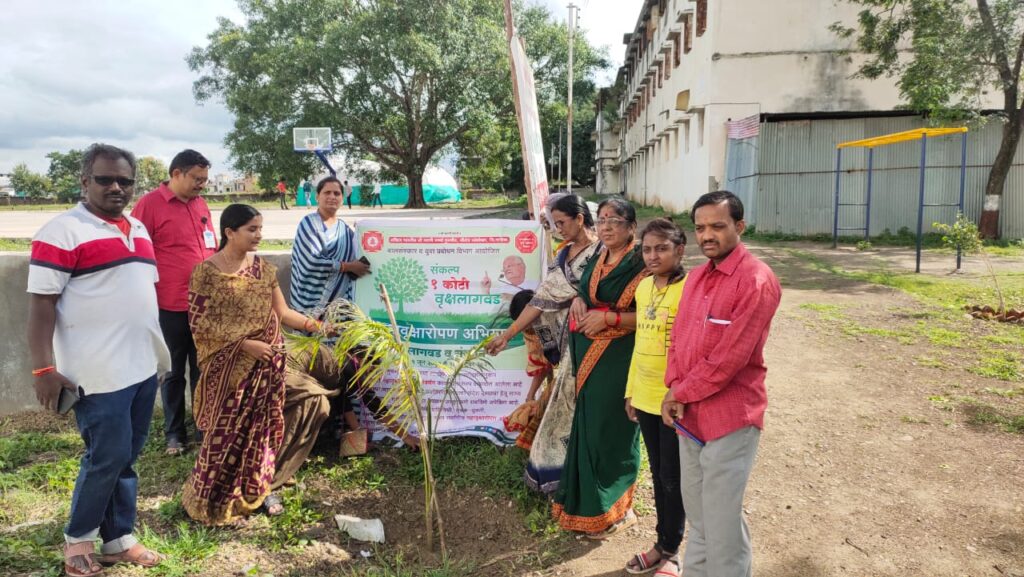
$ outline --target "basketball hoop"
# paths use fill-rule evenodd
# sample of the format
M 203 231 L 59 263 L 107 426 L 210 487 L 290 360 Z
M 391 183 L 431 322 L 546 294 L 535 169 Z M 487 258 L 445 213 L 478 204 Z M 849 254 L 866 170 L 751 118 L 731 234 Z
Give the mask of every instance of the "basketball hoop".
M 293 129 L 293 151 L 303 153 L 310 153 L 331 152 L 331 132 L 330 128 L 305 127 L 297 127 Z

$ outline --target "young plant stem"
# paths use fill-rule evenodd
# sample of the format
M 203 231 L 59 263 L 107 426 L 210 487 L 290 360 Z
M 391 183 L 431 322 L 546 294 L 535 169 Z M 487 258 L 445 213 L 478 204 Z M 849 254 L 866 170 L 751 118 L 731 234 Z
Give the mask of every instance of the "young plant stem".
M 420 453 L 424 469 L 424 496 L 426 537 L 428 549 L 433 550 L 433 518 L 437 516 L 442 558 L 447 556 L 443 522 L 436 496 L 436 482 L 433 475 L 431 457 L 431 442 L 432 432 L 424 420 L 419 389 L 407 381 L 407 388 L 413 393 L 413 417 L 418 432 L 421 436 Z M 379 286 L 381 297 L 387 311 L 392 330 L 398 346 L 404 346 L 398 327 L 392 304 L 385 286 L 382 282 Z M 415 367 L 399 366 L 399 378 L 406 379 L 416 378 L 409 371 L 416 371 Z
M 998 314 L 1003 315 L 1006 311 L 1002 292 L 998 282 L 997 276 L 986 253 L 985 254 L 983 246 L 979 253 L 986 266 L 993 281 L 995 288 L 999 304 Z

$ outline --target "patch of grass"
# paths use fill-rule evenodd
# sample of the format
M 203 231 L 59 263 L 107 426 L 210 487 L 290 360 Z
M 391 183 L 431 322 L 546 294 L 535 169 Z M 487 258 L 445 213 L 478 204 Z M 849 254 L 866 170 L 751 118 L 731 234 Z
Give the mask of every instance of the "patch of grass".
M 25 432 L 13 434 L 9 436 L 0 437 L 0 472 L 8 472 L 36 460 L 43 454 L 52 453 L 65 457 L 77 454 L 82 448 L 82 443 L 77 434 L 72 432 L 62 433 Z
M 980 360 L 978 364 L 968 370 L 978 375 L 1006 381 L 1017 381 L 1024 380 L 1024 367 L 1019 359 L 1019 355 L 1008 351 L 988 351 Z
M 1024 388 L 1003 389 L 992 387 L 987 387 L 981 390 L 986 393 L 996 395 L 1007 399 L 1011 399 L 1019 395 L 1024 394 Z
M 915 340 L 914 335 L 907 331 L 891 329 L 869 327 L 865 327 L 854 323 L 845 323 L 841 329 L 845 335 L 853 336 L 870 335 L 895 340 L 901 344 L 906 345 L 914 344 Z
M 922 417 L 914 417 L 906 415 L 901 416 L 901 422 L 909 424 L 930 424 L 928 420 Z
M 157 508 L 157 516 L 166 523 L 172 523 L 188 519 L 187 513 L 182 505 L 180 493 L 176 493 L 172 498 L 161 503 Z
M 989 425 L 996 425 L 1006 432 L 1020 434 L 1024 434 L 1024 414 L 1016 415 L 1010 414 L 1006 414 L 991 406 L 976 402 L 965 403 L 964 409 L 968 416 L 968 423 L 976 426 Z
M 8 239 L 0 239 L 0 252 L 28 252 L 31 248 L 31 239 Z
M 359 457 L 352 457 L 328 467 L 323 467 L 323 457 L 318 457 L 311 463 L 307 463 L 306 467 L 309 472 L 326 478 L 335 489 L 349 491 L 372 491 L 387 488 L 387 479 L 384 474 L 375 464 L 372 456 L 361 456 Z
M 915 361 L 918 365 L 928 367 L 941 369 L 945 370 L 951 368 L 943 360 L 925 356 L 920 356 L 915 359 Z
M 987 335 L 981 338 L 984 341 L 993 344 L 999 345 L 1020 346 L 1024 346 L 1024 331 L 1019 331 L 1019 334 L 1015 335 Z
M 305 499 L 310 496 L 294 487 L 280 492 L 284 505 L 284 513 L 269 519 L 269 530 L 260 534 L 258 538 L 259 543 L 277 551 L 293 547 L 302 547 L 308 545 L 310 541 L 307 534 L 311 527 L 322 519 L 322 514 L 305 505 Z
M 262 239 L 259 246 L 259 251 L 263 252 L 266 251 L 291 251 L 294 244 L 292 240 L 270 239 Z
M 178 523 L 174 534 L 165 536 L 157 534 L 144 525 L 139 539 L 146 545 L 166 555 L 165 561 L 145 574 L 157 577 L 185 577 L 201 571 L 206 560 L 215 554 L 222 540 L 220 533 L 216 530 L 182 521 Z
M 843 308 L 837 304 L 823 304 L 816 302 L 805 302 L 799 306 L 805 311 L 813 311 L 821 316 L 822 318 L 830 320 L 840 320 L 843 316 Z
M 865 271 L 847 271 L 807 251 L 792 249 L 787 249 L 789 254 L 801 260 L 814 270 L 830 273 L 845 279 L 891 287 L 918 297 L 926 303 L 946 308 L 959 310 L 968 304 L 991 303 L 996 302 L 995 292 L 991 284 L 983 279 L 949 279 L 914 273 L 910 271 L 895 271 L 884 269 Z M 1024 274 L 1012 272 L 998 273 L 999 281 L 1007 306 L 1019 308 L 1024 306 Z
M 944 395 L 933 395 L 928 397 L 928 400 L 939 409 L 945 411 L 953 411 L 955 404 L 952 398 Z
M 19 212 L 23 211 L 28 212 L 55 211 L 65 211 L 75 206 L 74 204 L 52 203 L 47 204 L 6 204 L 0 205 L 0 212 Z
M 63 529 L 61 523 L 56 522 L 35 526 L 5 534 L 0 539 L 0 574 L 7 575 L 18 574 L 36 577 L 57 577 L 63 575 L 63 557 L 56 544 L 63 542 Z
M 522 196 L 515 200 L 511 200 L 506 196 L 502 194 L 495 194 L 493 195 L 487 195 L 481 198 L 464 199 L 460 202 L 444 203 L 433 203 L 429 205 L 430 208 L 449 209 L 494 209 L 499 210 L 520 208 L 526 210 L 526 197 Z
M 921 327 L 924 335 L 932 344 L 947 347 L 959 347 L 963 344 L 964 336 L 962 333 L 941 328 L 931 327 Z

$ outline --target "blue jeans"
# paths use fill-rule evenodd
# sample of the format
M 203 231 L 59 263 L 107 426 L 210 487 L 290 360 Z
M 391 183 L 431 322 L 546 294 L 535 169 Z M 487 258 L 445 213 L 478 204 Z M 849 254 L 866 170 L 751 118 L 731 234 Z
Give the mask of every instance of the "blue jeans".
M 154 376 L 120 391 L 82 396 L 74 408 L 76 419 L 85 447 L 72 499 L 70 517 L 65 533 L 69 541 L 100 537 L 105 544 L 132 534 L 136 517 L 138 478 L 133 466 L 147 439 L 159 380 Z

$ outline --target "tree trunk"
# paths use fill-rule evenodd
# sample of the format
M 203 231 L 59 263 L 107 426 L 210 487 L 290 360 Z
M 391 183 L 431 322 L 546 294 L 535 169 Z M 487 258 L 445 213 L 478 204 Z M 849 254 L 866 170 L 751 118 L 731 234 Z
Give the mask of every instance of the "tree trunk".
M 409 195 L 407 203 L 404 208 L 427 208 L 424 198 L 423 191 L 423 172 L 419 171 L 414 173 L 408 173 L 405 175 L 408 182 Z
M 979 232 L 984 239 L 995 239 L 1000 237 L 999 222 L 1001 204 L 1004 186 L 1013 162 L 1021 136 L 1022 128 L 1022 117 L 1019 111 L 1013 110 L 1003 128 L 1002 139 L 998 153 L 992 166 L 986 186 L 983 208 L 979 225 Z

